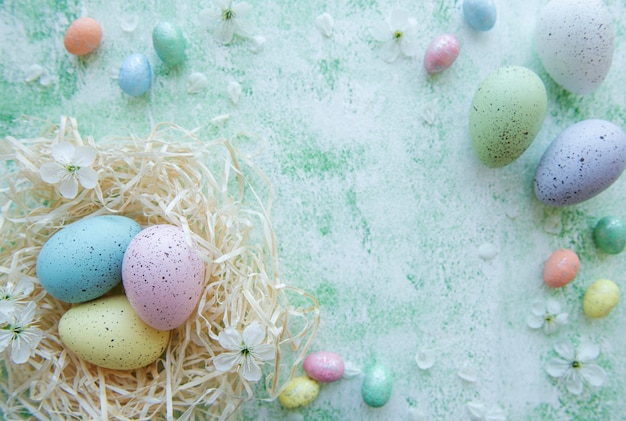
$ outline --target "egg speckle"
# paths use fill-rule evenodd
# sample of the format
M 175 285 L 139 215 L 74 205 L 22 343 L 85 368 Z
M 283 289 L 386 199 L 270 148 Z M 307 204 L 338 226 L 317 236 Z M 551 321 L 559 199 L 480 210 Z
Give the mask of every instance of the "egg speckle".
M 538 56 L 546 70 L 557 83 L 569 91 L 578 94 L 585 94 L 595 91 L 605 79 L 610 69 L 613 57 L 614 45 L 614 33 L 610 14 L 601 0 L 551 0 L 543 9 L 536 28 L 536 43 Z
M 560 288 L 572 281 L 575 277 L 580 267 L 580 261 L 576 253 L 571 250 L 562 248 L 554 251 L 547 260 L 544 266 L 543 278 L 546 285 L 552 288 Z
M 618 254 L 622 252 L 626 246 L 626 227 L 620 219 L 612 216 L 607 216 L 599 220 L 593 231 L 595 245 L 602 251 L 607 254 Z
M 391 378 L 386 368 L 382 365 L 376 364 L 366 370 L 361 390 L 363 400 L 368 406 L 375 407 L 382 407 L 388 402 L 391 396 L 392 388 L 392 383 Z
M 586 315 L 591 318 L 601 318 L 610 314 L 619 302 L 619 289 L 615 283 L 607 279 L 599 279 L 592 284 L 587 290 L 583 298 L 583 309 Z
M 143 95 L 150 88 L 152 80 L 152 70 L 148 58 L 142 54 L 137 53 L 129 56 L 124 60 L 120 68 L 118 79 L 118 83 L 121 89 L 127 94 L 135 97 Z
M 597 195 L 606 189 L 617 180 L 624 170 L 626 163 L 626 134 L 616 125 L 607 121 L 596 119 L 592 119 L 579 122 L 565 129 L 550 145 L 544 153 L 535 171 L 534 186 L 536 197 L 546 205 L 557 206 L 564 206 L 578 204 Z
M 295 409 L 303 407 L 309 404 L 315 400 L 319 393 L 319 384 L 314 380 L 306 376 L 300 376 L 292 379 L 287 385 L 283 392 L 280 393 L 279 397 L 279 401 L 284 408 L 289 409 Z

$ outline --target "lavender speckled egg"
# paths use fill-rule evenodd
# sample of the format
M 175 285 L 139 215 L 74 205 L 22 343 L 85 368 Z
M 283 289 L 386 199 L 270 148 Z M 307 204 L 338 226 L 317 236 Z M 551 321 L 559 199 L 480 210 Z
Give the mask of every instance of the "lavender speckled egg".
M 122 281 L 122 263 L 127 246 L 135 235 L 141 231 L 140 225 L 130 218 L 116 215 L 101 215 L 81 219 L 66 226 L 49 238 L 38 254 L 36 265 L 36 272 L 41 284 L 47 292 L 55 298 L 64 302 L 77 303 L 93 300 L 105 294 Z
M 538 55 L 546 70 L 557 83 L 569 91 L 578 94 L 587 94 L 593 92 L 602 84 L 608 73 L 612 63 L 614 47 L 614 32 L 610 14 L 601 0 L 551 0 L 543 9 L 536 28 L 536 46 Z
M 572 125 L 562 132 L 550 145 L 544 153 L 535 171 L 534 188 L 537 198 L 546 205 L 557 206 L 564 206 L 578 204 L 595 196 L 605 190 L 619 178 L 626 166 L 626 135 L 622 129 L 613 123 L 598 119 L 588 119 Z
M 303 363 L 303 369 L 311 378 L 318 381 L 327 383 L 336 381 L 342 378 L 345 369 L 343 359 L 338 355 L 334 353 L 325 351 L 318 351 L 307 356 Z
M 205 265 L 198 254 L 188 243 L 183 231 L 175 225 L 152 225 L 135 236 L 128 246 L 124 255 L 122 270 L 123 285 L 130 304 L 142 320 L 152 327 L 159 330 L 171 330 L 183 324 L 193 311 L 197 304 L 204 286 Z

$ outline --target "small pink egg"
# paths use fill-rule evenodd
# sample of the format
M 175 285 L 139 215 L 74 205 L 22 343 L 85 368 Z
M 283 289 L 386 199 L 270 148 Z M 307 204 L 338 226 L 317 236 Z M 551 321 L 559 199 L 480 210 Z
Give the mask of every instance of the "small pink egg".
M 304 370 L 309 377 L 320 382 L 333 382 L 338 380 L 343 376 L 344 370 L 344 363 L 342 358 L 338 355 L 334 353 L 325 351 L 318 351 L 307 356 L 303 363 Z
M 68 28 L 64 37 L 64 44 L 67 51 L 71 54 L 81 56 L 88 54 L 95 50 L 100 44 L 102 36 L 102 29 L 98 22 L 94 19 L 87 17 L 81 17 L 73 22 Z
M 546 285 L 553 288 L 558 288 L 567 284 L 573 280 L 577 273 L 580 267 L 580 260 L 574 251 L 562 248 L 554 251 L 545 263 L 543 277 Z
M 443 34 L 434 39 L 427 49 L 424 58 L 424 67 L 429 74 L 436 74 L 450 67 L 458 57 L 460 49 L 460 44 L 455 36 L 448 34 Z

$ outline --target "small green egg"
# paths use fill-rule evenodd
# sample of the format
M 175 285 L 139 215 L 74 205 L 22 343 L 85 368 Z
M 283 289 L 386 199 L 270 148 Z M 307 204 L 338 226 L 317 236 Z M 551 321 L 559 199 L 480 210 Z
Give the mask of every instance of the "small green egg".
M 583 298 L 583 309 L 586 315 L 591 318 L 599 318 L 607 316 L 615 308 L 619 301 L 619 289 L 615 283 L 606 279 L 599 279 L 592 284 L 587 290 Z
M 185 59 L 185 55 L 186 43 L 181 29 L 177 26 L 168 22 L 161 22 L 155 26 L 152 35 L 153 45 L 159 58 L 167 64 L 174 66 L 183 63 Z
M 288 383 L 284 391 L 279 394 L 279 401 L 284 408 L 289 409 L 295 409 L 303 407 L 309 404 L 315 400 L 319 393 L 319 386 L 318 382 L 306 376 L 295 377 Z
M 599 221 L 594 229 L 594 241 L 597 247 L 603 252 L 607 254 L 618 254 L 622 252 L 626 246 L 626 227 L 620 219 L 612 216 L 606 216 Z
M 392 388 L 392 382 L 389 374 L 384 366 L 376 364 L 371 367 L 366 371 L 362 386 L 362 396 L 364 401 L 368 406 L 375 407 L 382 407 L 388 402 L 391 396 Z

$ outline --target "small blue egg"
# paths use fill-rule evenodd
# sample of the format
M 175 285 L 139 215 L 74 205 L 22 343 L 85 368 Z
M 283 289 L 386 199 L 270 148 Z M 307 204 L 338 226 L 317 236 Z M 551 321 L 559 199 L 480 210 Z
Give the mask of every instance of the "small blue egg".
M 118 79 L 119 86 L 128 95 L 137 97 L 142 95 L 151 87 L 152 71 L 148 58 L 142 54 L 137 53 L 129 56 L 124 60 L 120 68 Z
M 495 4 L 493 0 L 464 0 L 463 5 L 463 13 L 466 21 L 474 30 L 481 31 L 488 31 L 492 29 L 495 24 L 497 13 Z

